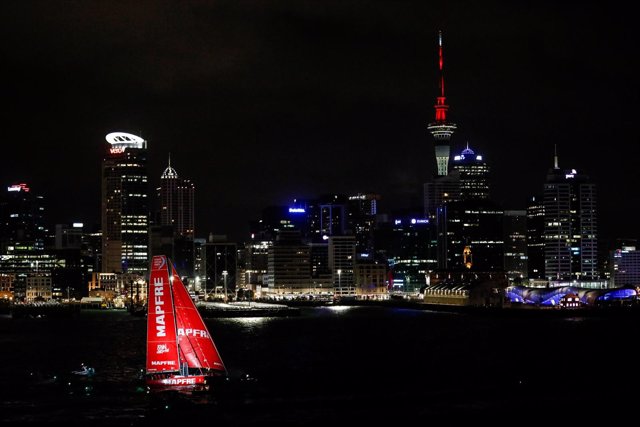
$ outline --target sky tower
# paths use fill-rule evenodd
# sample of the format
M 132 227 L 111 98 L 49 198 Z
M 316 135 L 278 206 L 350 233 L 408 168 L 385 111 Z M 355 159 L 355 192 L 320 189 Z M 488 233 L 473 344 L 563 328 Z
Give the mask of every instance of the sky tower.
M 443 54 L 442 31 L 438 31 L 439 73 L 439 95 L 435 106 L 435 122 L 431 123 L 427 127 L 435 139 L 435 153 L 437 164 L 437 176 L 446 176 L 448 173 L 448 167 L 450 152 L 450 140 L 452 135 L 456 129 L 456 125 L 447 121 L 446 116 L 449 107 L 446 103 L 444 79 L 443 66 Z

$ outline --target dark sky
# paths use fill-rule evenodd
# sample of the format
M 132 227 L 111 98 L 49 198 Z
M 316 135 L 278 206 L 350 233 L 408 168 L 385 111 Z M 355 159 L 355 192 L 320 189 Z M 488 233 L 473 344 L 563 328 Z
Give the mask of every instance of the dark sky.
M 638 151 L 639 83 L 637 19 L 623 4 L 602 1 L 599 5 L 542 1 L 527 7 L 504 2 L 406 1 L 179 1 L 0 1 L 1 27 L 3 152 L 0 185 L 24 181 L 46 198 L 51 222 L 100 222 L 100 168 L 107 132 L 131 132 L 149 140 L 151 188 L 157 187 L 169 153 L 179 176 L 192 179 L 197 187 L 196 233 L 203 238 L 210 232 L 243 239 L 249 219 L 257 218 L 263 207 L 327 193 L 380 192 L 383 211 L 408 203 L 435 171 L 433 144 L 425 125 L 433 120 L 437 81 L 437 30 L 444 31 L 446 85 L 451 120 L 459 125 L 452 149 L 459 152 L 466 143 L 485 156 L 493 171 L 492 193 L 505 209 L 524 209 L 527 197 L 540 192 L 557 144 L 561 168 L 576 168 L 598 183 L 601 234 L 611 237 L 638 237 Z

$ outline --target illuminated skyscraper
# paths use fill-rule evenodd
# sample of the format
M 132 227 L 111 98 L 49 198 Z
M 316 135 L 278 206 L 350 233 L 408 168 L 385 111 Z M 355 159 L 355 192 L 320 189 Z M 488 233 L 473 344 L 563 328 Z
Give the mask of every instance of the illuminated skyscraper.
M 357 259 L 373 259 L 374 249 L 373 231 L 374 231 L 377 212 L 377 207 L 380 196 L 377 194 L 359 194 L 348 197 L 347 209 L 348 213 L 348 227 L 356 238 L 356 255 Z
M 185 237 L 193 239 L 194 235 L 194 201 L 195 185 L 189 180 L 180 178 L 175 170 L 172 166 L 169 158 L 169 164 L 161 176 L 160 197 L 161 208 L 160 217 L 160 225 L 172 225 L 176 236 Z
M 528 273 L 527 242 L 527 210 L 505 210 L 503 219 L 504 235 L 504 269 L 507 276 L 510 281 L 520 282 L 527 277 Z
M 544 224 L 545 278 L 552 280 L 593 280 L 599 278 L 597 255 L 596 193 L 595 184 L 589 182 L 588 176 L 578 173 L 575 169 L 561 170 L 558 166 L 557 156 L 555 156 L 554 168 L 549 170 L 544 188 Z
M 103 162 L 102 173 L 102 272 L 124 272 L 144 275 L 148 268 L 148 230 L 149 214 L 147 164 L 147 141 L 137 136 L 121 132 L 114 132 L 105 136 L 109 146 Z
M 186 277 L 194 276 L 194 203 L 195 185 L 190 180 L 179 177 L 172 165 L 169 157 L 169 162 L 161 177 L 159 193 L 160 207 L 160 230 L 167 229 L 166 234 L 170 234 L 169 245 L 165 245 L 164 255 L 169 256 L 173 261 L 179 275 Z M 155 256 L 157 251 L 154 246 L 151 250 Z M 157 231 L 158 227 L 152 227 L 152 231 Z
M 443 53 L 442 32 L 438 32 L 439 72 L 439 95 L 436 100 L 435 111 L 435 122 L 429 124 L 427 128 L 433 136 L 435 140 L 435 153 L 437 165 L 437 176 L 445 176 L 448 174 L 448 166 L 450 154 L 450 139 L 456 129 L 456 125 L 447 121 L 446 115 L 449 107 L 446 103 L 443 66 Z
M 10 185 L 0 200 L 0 246 L 3 254 L 7 253 L 7 248 L 11 246 L 12 250 L 29 251 L 44 251 L 45 230 L 43 221 L 44 213 L 44 207 L 43 196 L 34 194 L 26 183 Z
M 489 174 L 490 170 L 482 155 L 477 154 L 467 146 L 459 155 L 455 156 L 453 160 L 453 170 L 459 172 L 460 194 L 459 196 L 460 200 L 474 200 L 479 199 L 484 200 L 489 198 Z
M 527 243 L 528 265 L 528 279 L 544 279 L 544 224 L 545 220 L 544 215 L 544 205 L 541 197 L 532 196 L 529 200 L 527 208 Z

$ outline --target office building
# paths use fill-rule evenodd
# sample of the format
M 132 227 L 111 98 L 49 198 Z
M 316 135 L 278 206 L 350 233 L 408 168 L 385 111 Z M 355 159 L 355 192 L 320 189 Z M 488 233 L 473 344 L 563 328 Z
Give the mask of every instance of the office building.
M 121 132 L 107 134 L 106 139 L 108 145 L 102 168 L 102 272 L 125 273 L 134 273 L 144 276 L 148 271 L 149 243 L 148 231 L 149 223 L 148 184 L 147 167 L 147 141 L 137 136 Z

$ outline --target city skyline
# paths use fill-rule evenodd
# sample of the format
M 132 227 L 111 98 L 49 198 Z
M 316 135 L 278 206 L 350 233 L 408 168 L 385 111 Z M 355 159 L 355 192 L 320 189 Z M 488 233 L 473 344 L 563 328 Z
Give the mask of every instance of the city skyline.
M 434 106 L 438 93 L 437 32 L 443 30 L 448 118 L 458 126 L 450 147 L 453 156 L 469 145 L 484 156 L 492 171 L 491 195 L 505 209 L 524 209 L 529 196 L 540 195 L 557 146 L 560 169 L 575 169 L 589 176 L 598 189 L 599 235 L 610 238 L 639 236 L 633 216 L 639 202 L 633 161 L 638 151 L 633 121 L 638 114 L 633 25 L 623 10 L 600 10 L 591 5 L 517 6 L 491 3 L 480 6 L 375 2 L 363 9 L 356 3 L 226 4 L 191 2 L 158 5 L 151 1 L 128 5 L 53 4 L 44 2 L 0 5 L 7 19 L 2 50 L 9 74 L 4 128 L 8 139 L 1 176 L 3 185 L 24 182 L 45 198 L 49 222 L 100 223 L 100 166 L 105 154 L 105 135 L 111 132 L 130 132 L 148 140 L 150 196 L 158 185 L 169 156 L 179 176 L 192 180 L 196 189 L 196 237 L 222 233 L 241 240 L 250 220 L 258 218 L 262 208 L 328 193 L 381 193 L 381 211 L 405 207 L 414 199 L 421 200 L 422 187 L 435 173 L 434 141 L 426 126 L 434 120 Z

